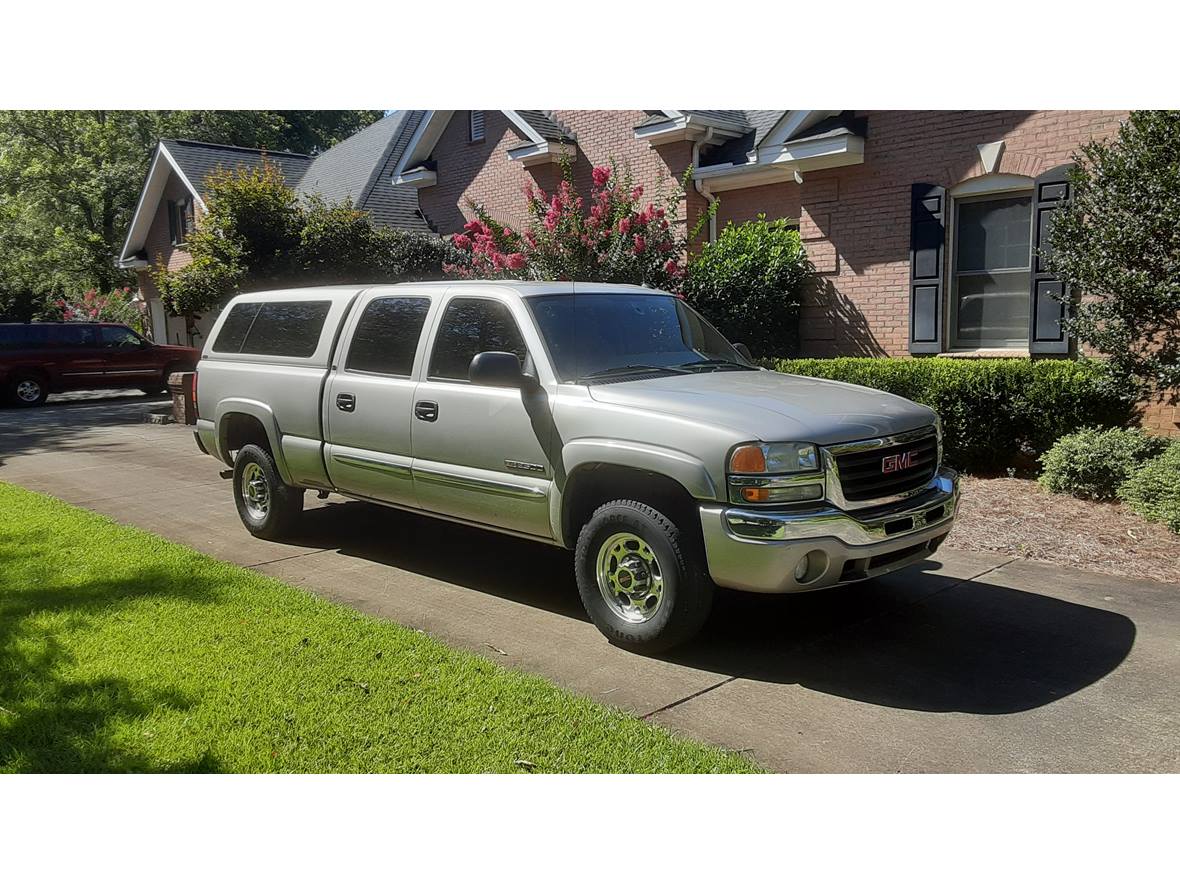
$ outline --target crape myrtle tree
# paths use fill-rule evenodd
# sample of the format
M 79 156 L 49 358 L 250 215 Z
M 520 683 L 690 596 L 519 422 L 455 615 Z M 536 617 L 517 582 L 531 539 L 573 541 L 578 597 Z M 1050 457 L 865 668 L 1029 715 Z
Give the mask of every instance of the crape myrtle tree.
M 552 195 L 531 183 L 523 189 L 527 219 L 523 230 L 515 230 L 495 219 L 479 205 L 469 204 L 476 217 L 451 241 L 460 253 L 458 259 L 445 265 L 449 275 L 465 278 L 503 278 L 545 280 L 572 280 L 637 284 L 673 291 L 681 290 L 688 244 L 710 216 L 702 212 L 691 231 L 685 232 L 675 221 L 684 193 L 683 183 L 670 193 L 645 202 L 643 186 L 634 184 L 629 173 L 613 165 L 593 167 L 589 198 L 575 192 L 571 163 L 562 163 L 562 180 Z
M 154 279 L 167 306 L 175 315 L 199 315 L 242 291 L 316 284 L 391 282 L 440 279 L 444 263 L 456 257 L 456 250 L 445 239 L 429 234 L 408 232 L 375 226 L 366 212 L 355 209 L 349 200 L 333 203 L 316 196 L 300 198 L 285 182 L 277 165 L 265 160 L 258 168 L 215 171 L 206 182 L 206 212 L 200 216 L 186 243 L 192 263 L 171 271 L 156 257 Z
M 1066 324 L 1076 338 L 1107 356 L 1113 370 L 1137 392 L 1146 395 L 1165 393 L 1176 403 L 1180 386 L 1180 111 L 1133 111 L 1114 139 L 1084 145 L 1072 173 L 1073 199 L 1055 214 L 1047 257 L 1050 269 L 1083 295 Z

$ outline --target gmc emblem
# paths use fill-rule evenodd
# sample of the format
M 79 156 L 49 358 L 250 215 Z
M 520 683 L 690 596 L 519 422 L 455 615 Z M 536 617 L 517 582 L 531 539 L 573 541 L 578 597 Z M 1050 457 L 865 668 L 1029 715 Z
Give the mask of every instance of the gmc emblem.
M 913 465 L 915 459 L 919 453 L 915 449 L 902 453 L 886 456 L 882 459 L 881 470 L 883 474 L 886 474 L 908 469 Z

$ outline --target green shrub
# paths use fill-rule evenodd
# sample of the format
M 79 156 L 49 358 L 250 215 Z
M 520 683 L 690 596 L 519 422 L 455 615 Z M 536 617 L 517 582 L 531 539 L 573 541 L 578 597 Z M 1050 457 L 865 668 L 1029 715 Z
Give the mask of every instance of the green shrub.
M 996 471 L 1012 465 L 1032 467 L 1034 456 L 1047 450 L 1059 437 L 1085 426 L 1119 426 L 1128 422 L 1132 405 L 1112 384 L 1104 363 L 1093 361 L 1005 359 L 967 360 L 940 358 L 849 358 L 776 360 L 765 363 L 777 371 L 838 380 L 884 390 L 932 407 L 941 417 L 944 430 L 944 455 L 949 464 L 961 469 L 984 472 Z
M 804 285 L 814 271 L 797 232 L 783 220 L 767 221 L 763 214 L 757 220 L 738 225 L 728 224 L 713 243 L 708 245 L 690 262 L 684 288 L 685 298 L 712 322 L 731 340 L 746 344 L 758 356 L 794 351 L 798 334 L 798 315 Z
M 1108 500 L 1116 497 L 1118 489 L 1142 463 L 1158 455 L 1167 444 L 1163 438 L 1147 436 L 1141 430 L 1117 428 L 1085 428 L 1060 438 L 1040 459 L 1044 469 L 1038 481 L 1049 491 L 1098 500 Z
M 1180 533 L 1180 441 L 1172 441 L 1160 455 L 1142 464 L 1118 489 L 1118 496 L 1125 504 L 1148 520 L 1162 522 L 1174 532 Z

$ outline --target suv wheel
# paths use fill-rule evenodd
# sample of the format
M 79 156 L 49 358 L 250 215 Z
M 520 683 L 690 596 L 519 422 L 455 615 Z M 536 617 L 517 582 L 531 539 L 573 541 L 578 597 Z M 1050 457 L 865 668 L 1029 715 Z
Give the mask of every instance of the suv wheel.
M 711 608 L 714 589 L 694 540 L 660 512 L 638 501 L 616 500 L 600 506 L 579 534 L 575 557 L 575 567 L 580 596 L 588 614 L 601 632 L 617 645 L 637 652 L 658 653 L 690 639 L 703 627 Z
M 173 363 L 165 367 L 162 372 L 159 382 L 151 384 L 145 385 L 140 388 L 145 394 L 152 395 L 168 391 L 168 379 L 170 375 L 176 372 L 192 371 L 188 367 L 181 364 Z
M 251 534 L 269 540 L 278 540 L 288 534 L 298 520 L 303 507 L 303 489 L 291 487 L 283 483 L 270 453 L 258 446 L 250 444 L 237 451 L 234 463 L 233 489 L 239 517 Z
M 42 377 L 32 374 L 18 374 L 11 382 L 9 386 L 10 399 L 16 406 L 27 407 L 38 406 L 45 402 L 49 393 L 48 386 Z

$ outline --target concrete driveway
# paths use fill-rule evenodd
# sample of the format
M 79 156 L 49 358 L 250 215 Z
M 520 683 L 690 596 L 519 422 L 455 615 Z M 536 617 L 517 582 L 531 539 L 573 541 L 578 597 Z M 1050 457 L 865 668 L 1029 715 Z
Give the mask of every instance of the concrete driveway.
M 985 772 L 1178 771 L 1180 762 L 1180 585 L 1120 579 L 993 556 L 940 551 L 936 560 L 872 583 L 797 598 L 724 594 L 706 631 L 696 642 L 661 659 L 636 656 L 609 645 L 583 615 L 571 573 L 571 556 L 563 551 L 334 497 L 320 503 L 311 495 L 300 536 L 290 544 L 254 540 L 239 524 L 219 463 L 197 452 L 188 428 L 143 424 L 143 414 L 163 400 L 128 395 L 53 403 L 35 411 L 0 410 L 0 479 L 50 494 L 314 591 L 340 603 L 417 628 L 506 665 L 536 672 L 578 692 L 633 712 L 679 732 L 742 751 L 770 769 L 794 772 Z

